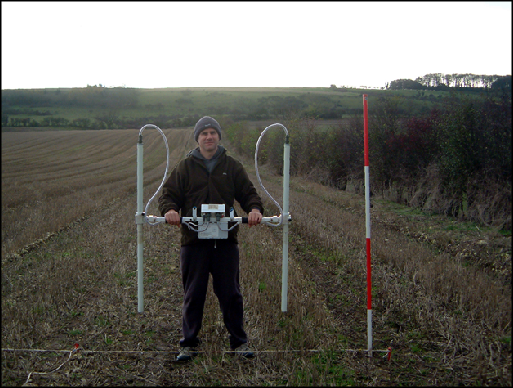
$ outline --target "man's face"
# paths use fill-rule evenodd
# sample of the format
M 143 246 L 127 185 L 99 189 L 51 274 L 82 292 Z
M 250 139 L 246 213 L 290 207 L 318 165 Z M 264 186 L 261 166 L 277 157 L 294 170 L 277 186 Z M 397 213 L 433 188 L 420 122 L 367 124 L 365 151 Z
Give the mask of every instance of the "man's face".
M 201 150 L 207 152 L 211 152 L 215 151 L 220 140 L 217 131 L 213 128 L 207 128 L 199 133 L 198 139 L 198 143 Z

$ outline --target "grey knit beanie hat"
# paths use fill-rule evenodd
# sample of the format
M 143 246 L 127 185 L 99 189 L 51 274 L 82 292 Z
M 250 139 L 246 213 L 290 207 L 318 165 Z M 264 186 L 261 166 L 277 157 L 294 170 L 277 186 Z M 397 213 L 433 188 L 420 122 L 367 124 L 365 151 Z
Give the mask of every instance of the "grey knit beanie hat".
M 201 131 L 202 131 L 207 128 L 214 128 L 217 132 L 219 136 L 219 139 L 221 139 L 221 128 L 219 123 L 213 118 L 208 116 L 204 116 L 197 122 L 194 128 L 194 137 L 196 142 L 198 141 L 198 137 Z

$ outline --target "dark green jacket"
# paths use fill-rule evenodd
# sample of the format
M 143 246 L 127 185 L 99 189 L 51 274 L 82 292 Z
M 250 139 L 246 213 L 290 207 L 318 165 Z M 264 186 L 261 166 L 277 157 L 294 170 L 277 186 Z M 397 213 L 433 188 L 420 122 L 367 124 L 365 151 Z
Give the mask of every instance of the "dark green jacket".
M 203 160 L 195 157 L 193 152 L 176 166 L 163 186 L 162 194 L 159 199 L 159 210 L 163 217 L 167 211 L 174 209 L 183 217 L 191 217 L 193 207 L 197 206 L 197 215 L 201 216 L 201 204 L 225 204 L 226 217 L 230 215 L 230 208 L 234 206 L 234 200 L 238 202 L 243 210 L 248 213 L 255 208 L 259 209 L 263 215 L 264 210 L 261 199 L 241 163 L 229 155 L 228 156 L 223 148 L 211 173 L 207 169 Z M 181 224 L 181 245 L 188 245 L 198 241 L 197 232 L 191 231 L 186 225 Z M 228 240 L 237 242 L 238 226 L 229 232 Z

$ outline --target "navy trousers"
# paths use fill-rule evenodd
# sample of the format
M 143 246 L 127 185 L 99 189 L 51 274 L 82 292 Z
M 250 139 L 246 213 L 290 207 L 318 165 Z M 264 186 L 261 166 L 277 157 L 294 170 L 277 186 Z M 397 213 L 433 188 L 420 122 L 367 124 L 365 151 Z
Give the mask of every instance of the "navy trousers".
M 182 323 L 183 337 L 180 341 L 180 346 L 196 347 L 199 343 L 198 335 L 202 326 L 204 305 L 206 297 L 209 278 L 209 274 L 212 274 L 214 292 L 218 298 L 225 325 L 229 333 L 230 347 L 234 349 L 247 341 L 247 336 L 243 328 L 243 300 L 239 284 L 239 251 L 238 244 L 224 240 L 200 240 L 199 242 L 181 247 L 180 264 L 184 294 L 184 300 L 182 314 Z

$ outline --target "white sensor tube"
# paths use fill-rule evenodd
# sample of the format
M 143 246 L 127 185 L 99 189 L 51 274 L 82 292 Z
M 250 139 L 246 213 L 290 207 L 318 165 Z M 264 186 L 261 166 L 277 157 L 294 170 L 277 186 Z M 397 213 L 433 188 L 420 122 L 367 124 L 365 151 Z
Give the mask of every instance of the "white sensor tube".
M 288 296 L 288 226 L 289 216 L 289 181 L 290 159 L 290 149 L 289 138 L 287 134 L 284 146 L 284 156 L 283 179 L 283 209 L 282 214 L 283 236 L 283 253 L 282 276 L 282 295 L 281 308 L 282 312 L 287 312 Z
M 144 249 L 143 236 L 143 228 L 144 218 L 142 214 L 143 210 L 143 148 L 142 135 L 140 135 L 137 145 L 137 211 L 136 215 L 137 233 L 137 270 L 138 292 L 138 312 L 143 312 L 144 308 L 144 287 L 143 282 L 144 276 L 143 253 Z

